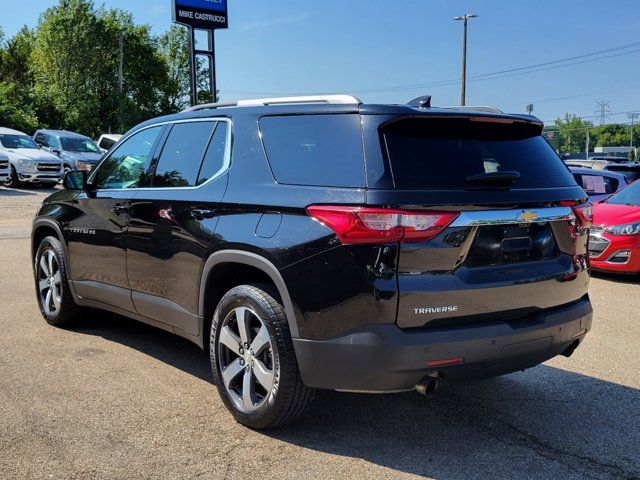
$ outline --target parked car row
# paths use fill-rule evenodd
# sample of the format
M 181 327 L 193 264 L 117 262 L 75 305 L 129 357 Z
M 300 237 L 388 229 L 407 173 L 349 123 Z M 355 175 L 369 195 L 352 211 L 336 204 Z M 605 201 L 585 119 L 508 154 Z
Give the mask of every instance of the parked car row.
M 91 171 L 101 159 L 103 154 L 115 145 L 122 136 L 109 134 L 101 136 L 98 143 L 86 136 L 62 130 L 39 130 L 31 137 L 21 131 L 0 127 L 0 182 L 10 187 L 16 188 L 25 184 L 32 184 L 53 185 L 59 182 L 65 172 L 74 170 Z

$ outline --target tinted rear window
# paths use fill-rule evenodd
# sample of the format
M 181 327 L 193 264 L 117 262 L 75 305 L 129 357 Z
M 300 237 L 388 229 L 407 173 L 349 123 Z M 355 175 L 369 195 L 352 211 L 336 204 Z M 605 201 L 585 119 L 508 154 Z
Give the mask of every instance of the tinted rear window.
M 344 187 L 364 187 L 364 165 L 360 116 L 350 115 L 323 115 L 263 117 L 260 122 L 262 137 L 270 166 L 277 182 L 285 184 Z
M 484 188 L 465 181 L 466 177 L 495 172 L 518 171 L 521 177 L 512 184 L 510 188 L 531 188 L 573 186 L 576 181 L 553 150 L 540 134 L 536 125 L 475 122 L 465 119 L 410 119 L 394 123 L 383 129 L 382 134 L 390 162 L 396 189 Z
M 616 192 L 619 184 L 618 180 L 614 178 L 596 174 L 573 174 L 576 181 L 585 191 L 588 195 L 597 195 L 610 194 Z

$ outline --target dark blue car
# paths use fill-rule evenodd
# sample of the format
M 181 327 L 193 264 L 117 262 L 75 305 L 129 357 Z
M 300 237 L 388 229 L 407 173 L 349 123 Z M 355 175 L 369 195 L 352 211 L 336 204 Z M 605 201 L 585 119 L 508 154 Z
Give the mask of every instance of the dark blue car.
M 91 171 L 97 164 L 103 155 L 102 151 L 94 141 L 88 137 L 72 132 L 61 130 L 38 130 L 34 136 L 34 140 L 42 149 L 50 152 L 56 155 L 62 160 L 65 171 L 80 170 Z

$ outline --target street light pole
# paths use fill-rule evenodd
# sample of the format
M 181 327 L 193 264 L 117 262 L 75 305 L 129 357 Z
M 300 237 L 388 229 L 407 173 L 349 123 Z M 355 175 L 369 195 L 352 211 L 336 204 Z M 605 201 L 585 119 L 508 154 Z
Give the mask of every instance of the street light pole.
M 464 23 L 463 34 L 463 44 L 462 67 L 461 97 L 461 104 L 463 107 L 466 103 L 466 71 L 467 43 L 467 39 L 468 19 L 478 17 L 478 15 L 474 14 L 466 14 L 463 16 L 454 17 L 454 20 L 460 21 L 461 19 Z

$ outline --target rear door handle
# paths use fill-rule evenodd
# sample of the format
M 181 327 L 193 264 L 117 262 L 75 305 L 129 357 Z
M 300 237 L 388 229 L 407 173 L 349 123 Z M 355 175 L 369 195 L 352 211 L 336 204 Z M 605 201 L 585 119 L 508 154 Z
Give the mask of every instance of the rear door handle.
M 215 211 L 207 209 L 206 209 L 195 208 L 191 210 L 191 216 L 196 219 L 203 219 L 212 218 L 216 216 Z
M 120 204 L 116 204 L 112 207 L 111 211 L 117 214 L 124 214 L 129 212 L 130 208 L 128 205 Z

